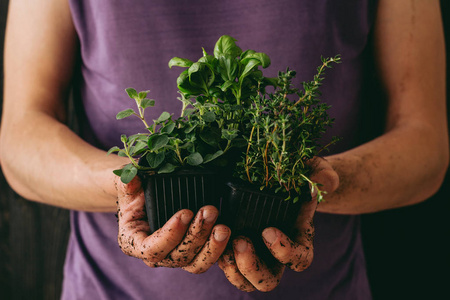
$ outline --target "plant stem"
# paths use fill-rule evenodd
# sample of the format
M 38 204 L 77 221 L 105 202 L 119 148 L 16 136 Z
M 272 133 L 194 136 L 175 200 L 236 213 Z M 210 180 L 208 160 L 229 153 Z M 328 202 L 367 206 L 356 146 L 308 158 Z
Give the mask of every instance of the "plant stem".
M 249 153 L 251 145 L 252 139 L 253 139 L 253 135 L 255 127 L 256 126 L 252 126 L 252 128 L 249 139 L 246 154 L 246 162 L 245 166 L 248 179 L 251 184 L 252 182 L 249 171 Z
M 141 168 L 138 164 L 133 158 L 130 154 L 129 152 L 129 148 L 128 148 L 126 143 L 122 143 L 124 144 L 124 147 L 125 153 L 130 160 L 133 165 L 138 169 L 142 169 Z

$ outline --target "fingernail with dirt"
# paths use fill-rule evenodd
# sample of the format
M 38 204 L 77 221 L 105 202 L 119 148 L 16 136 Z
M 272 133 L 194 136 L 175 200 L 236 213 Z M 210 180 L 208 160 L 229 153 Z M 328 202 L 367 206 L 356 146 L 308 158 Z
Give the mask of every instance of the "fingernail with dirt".
M 265 241 L 269 243 L 271 245 L 275 242 L 277 238 L 277 234 L 275 230 L 271 228 L 268 228 L 263 231 L 262 235 Z
M 189 213 L 183 213 L 180 218 L 182 223 L 185 225 L 188 225 L 190 222 L 192 218 L 192 215 Z
M 242 253 L 246 251 L 248 246 L 248 243 L 244 240 L 239 240 L 239 241 L 235 243 L 235 250 L 240 253 Z
M 214 239 L 219 242 L 221 242 L 227 239 L 229 235 L 229 234 L 228 230 L 217 230 L 217 228 L 214 232 Z
M 215 221 L 217 217 L 218 216 L 216 211 L 212 210 L 204 209 L 203 212 L 203 219 L 204 219 L 206 223 L 211 223 L 215 222 Z

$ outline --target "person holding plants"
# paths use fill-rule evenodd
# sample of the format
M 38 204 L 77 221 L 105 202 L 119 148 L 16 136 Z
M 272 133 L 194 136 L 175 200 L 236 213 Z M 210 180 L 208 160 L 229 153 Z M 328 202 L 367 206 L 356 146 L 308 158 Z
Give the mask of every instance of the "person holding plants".
M 448 137 L 445 112 L 444 47 L 438 1 L 423 0 L 337 1 L 256 1 L 216 3 L 209 1 L 161 1 L 125 3 L 121 1 L 65 1 L 47 0 L 43 2 L 14 1 L 10 3 L 5 53 L 5 103 L 2 120 L 0 150 L 2 168 L 8 181 L 15 190 L 28 199 L 71 209 L 72 232 L 66 260 L 63 299 L 261 299 L 281 297 L 299 297 L 307 299 L 371 299 L 366 276 L 357 215 L 414 204 L 424 200 L 439 188 L 448 165 Z M 137 178 L 128 184 L 121 183 L 111 172 L 129 162 L 121 156 L 107 155 L 105 150 L 119 143 L 118 136 L 136 131 L 138 123 L 130 120 L 120 124 L 113 119 L 118 110 L 124 109 L 123 88 L 133 86 L 141 90 L 151 88 L 151 98 L 163 99 L 150 117 L 154 119 L 163 111 L 178 112 L 174 83 L 177 75 L 167 68 L 167 61 L 183 49 L 187 57 L 196 56 L 198 46 L 210 45 L 222 34 L 228 34 L 256 49 L 261 49 L 272 57 L 272 69 L 276 71 L 289 67 L 297 71 L 299 80 L 310 79 L 321 55 L 328 57 L 341 54 L 343 63 L 328 73 L 321 99 L 333 106 L 329 113 L 337 120 L 329 134 L 343 137 L 328 157 L 313 159 L 311 179 L 323 185 L 322 189 L 328 192 L 319 206 L 313 200 L 301 210 L 296 226 L 298 236 L 292 241 L 276 228 L 267 228 L 263 234 L 264 241 L 279 262 L 273 266 L 263 265 L 255 254 L 250 240 L 241 237 L 231 241 L 233 249 L 224 250 L 230 235 L 229 227 L 215 223 L 217 212 L 213 207 L 204 207 L 195 217 L 188 209 L 175 214 L 160 231 L 149 233 L 144 224 L 142 189 Z M 365 62 L 374 58 L 387 96 L 387 106 L 384 133 L 373 139 L 357 140 L 363 116 Z M 80 138 L 66 127 L 65 99 L 73 81 L 76 99 L 82 102 Z M 371 31 L 374 39 L 375 57 L 369 54 Z M 123 255 L 122 251 L 143 260 L 148 266 L 137 259 Z M 314 249 L 312 242 L 314 216 L 315 228 Z M 119 218 L 119 230 L 114 214 L 117 210 Z M 218 259 L 221 270 L 213 263 Z M 271 291 L 266 293 L 240 291 Z

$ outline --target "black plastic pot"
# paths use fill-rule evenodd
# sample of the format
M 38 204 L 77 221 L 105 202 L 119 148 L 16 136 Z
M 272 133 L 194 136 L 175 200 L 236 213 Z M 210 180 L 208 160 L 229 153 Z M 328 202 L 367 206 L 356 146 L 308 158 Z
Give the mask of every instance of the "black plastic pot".
M 299 201 L 295 203 L 291 200 L 286 200 L 287 194 L 274 193 L 273 191 L 262 191 L 252 186 L 227 182 L 227 191 L 224 197 L 224 203 L 227 203 L 228 211 L 225 213 L 226 217 L 225 222 L 229 224 L 232 228 L 234 235 L 243 235 L 251 237 L 260 237 L 263 230 L 268 227 L 277 227 L 285 233 L 289 235 L 291 234 L 300 209 L 303 202 L 311 200 L 311 195 L 307 186 L 301 190 L 301 196 Z
M 301 206 L 304 201 L 310 201 L 311 197 L 307 185 L 302 191 L 302 198 L 296 203 L 290 200 L 285 201 L 287 195 L 268 191 L 262 191 L 249 185 L 226 182 L 224 174 L 205 169 L 183 169 L 169 174 L 156 174 L 140 173 L 145 195 L 146 209 L 150 230 L 154 232 L 160 228 L 178 211 L 182 209 L 190 209 L 195 213 L 202 207 L 206 205 L 212 205 L 219 209 L 219 218 L 216 223 L 225 224 L 231 228 L 233 236 L 243 235 L 255 240 L 261 240 L 261 232 L 268 227 L 276 227 L 290 236 Z
M 300 200 L 295 203 L 291 200 L 284 200 L 289 196 L 285 194 L 275 193 L 272 191 L 261 191 L 257 187 L 241 184 L 237 184 L 229 182 L 227 185 L 227 191 L 225 194 L 223 202 L 228 204 L 224 206 L 225 223 L 231 227 L 233 236 L 245 236 L 251 239 L 257 254 L 270 268 L 278 263 L 264 244 L 262 237 L 262 231 L 268 227 L 275 227 L 279 229 L 293 239 L 295 230 L 294 225 L 298 216 L 302 204 L 307 201 L 311 201 L 311 195 L 307 186 L 301 189 L 301 193 Z
M 140 174 L 144 190 L 146 202 L 146 210 L 151 232 L 153 232 L 160 228 L 178 211 L 182 209 L 190 209 L 195 213 L 202 207 L 206 205 L 212 205 L 219 209 L 219 213 L 222 209 L 222 198 L 224 185 L 223 176 L 210 170 L 196 169 L 186 169 L 167 174 L 155 174 L 151 175 L 144 173 Z

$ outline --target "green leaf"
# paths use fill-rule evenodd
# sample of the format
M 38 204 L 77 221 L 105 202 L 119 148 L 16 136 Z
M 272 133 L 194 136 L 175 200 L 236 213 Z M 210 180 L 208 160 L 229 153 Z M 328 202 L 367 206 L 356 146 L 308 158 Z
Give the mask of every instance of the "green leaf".
M 132 88 L 128 88 L 124 91 L 126 91 L 128 95 L 131 99 L 136 99 L 138 98 L 138 94 L 136 90 Z
M 213 154 L 209 154 L 205 155 L 205 157 L 203 161 L 204 164 L 209 162 L 215 159 L 220 156 L 224 153 L 222 150 L 220 150 L 218 151 Z
M 214 121 L 216 120 L 216 116 L 214 112 L 213 111 L 209 111 L 207 112 L 203 115 L 202 116 L 202 117 L 205 122 L 209 122 L 209 123 Z
M 130 108 L 131 109 L 127 109 L 120 112 L 116 115 L 116 119 L 119 120 L 127 117 L 131 115 L 135 114 L 134 110 Z
M 193 143 L 190 141 L 189 141 L 185 143 L 178 146 L 180 147 L 177 148 L 182 149 L 186 149 L 193 146 Z
M 148 163 L 151 168 L 155 169 L 164 161 L 165 157 L 165 153 L 164 152 L 160 152 L 158 153 L 149 153 L 146 155 L 146 159 Z
M 209 91 L 207 92 L 213 97 L 218 98 L 222 98 L 223 93 L 222 92 L 220 88 L 216 87 L 210 87 Z
M 146 144 L 148 144 L 147 143 L 149 136 L 150 135 L 146 134 L 138 133 L 139 134 L 135 134 L 128 137 L 128 141 L 131 143 L 132 142 L 142 142 Z
M 111 148 L 110 148 L 107 153 L 107 155 L 111 154 L 112 153 L 120 151 L 120 148 L 116 146 L 115 146 Z
M 170 173 L 174 171 L 176 168 L 177 167 L 169 163 L 167 163 L 161 167 L 158 171 L 158 174 Z
M 124 150 L 120 150 L 118 153 L 118 156 L 123 157 L 128 157 L 125 151 Z
M 131 164 L 128 164 L 123 168 L 120 176 L 123 183 L 127 184 L 137 175 L 137 171 L 136 167 Z
M 199 62 L 207 64 L 209 67 L 214 68 L 217 64 L 218 61 L 217 60 L 214 56 L 208 55 L 206 55 L 202 57 L 197 61 Z
M 254 52 L 252 53 L 248 52 L 246 56 L 243 59 L 241 56 L 241 63 L 244 65 L 246 65 L 250 59 L 255 59 L 259 61 L 261 66 L 264 68 L 267 68 L 271 63 L 269 56 L 267 54 L 260 52 L 258 53 Z
M 150 99 L 148 98 L 144 98 L 141 102 L 140 106 L 145 109 L 145 108 L 150 107 L 156 106 L 155 105 L 155 100 Z
M 184 110 L 182 117 L 188 116 L 195 112 L 196 111 L 198 110 L 194 108 L 188 108 Z
M 234 57 L 226 56 L 220 56 L 218 60 L 219 62 L 219 69 L 221 76 L 224 81 L 234 81 L 237 76 L 238 67 L 238 63 Z
M 242 83 L 243 79 L 247 76 L 249 75 L 249 74 L 253 69 L 254 68 L 261 64 L 261 62 L 259 60 L 255 59 L 250 59 L 247 64 L 246 64 L 244 69 L 239 78 L 239 82 Z
M 175 123 L 173 122 L 171 122 L 165 125 L 165 126 L 161 128 L 160 132 L 162 133 L 171 134 L 173 131 L 175 127 Z
M 128 139 L 126 135 L 124 134 L 122 134 L 121 137 L 121 142 L 123 143 L 127 143 L 128 141 Z
M 147 147 L 147 143 L 146 142 L 138 141 L 137 141 L 135 146 L 134 147 L 134 153 L 136 154 L 140 151 Z
M 222 138 L 226 139 L 227 140 L 232 140 L 238 136 L 237 131 L 238 133 L 238 130 L 230 129 L 222 129 Z
M 143 91 L 139 92 L 138 97 L 139 99 L 143 99 L 147 97 L 147 95 L 150 91 L 148 89 L 147 91 Z
M 115 169 L 117 170 L 113 170 L 113 172 L 115 175 L 120 177 L 122 173 L 123 169 Z
M 207 93 L 209 88 L 212 84 L 214 82 L 215 78 L 214 72 L 204 63 L 200 62 L 195 62 L 197 63 L 193 63 L 191 67 L 190 66 L 188 70 L 189 80 L 190 84 L 196 87 L 201 89 L 203 93 Z
M 180 91 L 188 95 L 198 95 L 202 93 L 202 90 L 197 87 L 193 86 L 190 82 L 189 77 L 188 70 L 185 70 L 185 71 L 181 73 L 177 79 L 177 86 Z
M 245 50 L 240 56 L 240 58 L 241 62 L 250 55 L 256 53 L 256 51 L 248 49 L 249 50 Z
M 170 118 L 170 114 L 167 112 L 163 112 L 156 121 L 157 123 L 161 123 L 169 119 Z
M 187 163 L 192 166 L 196 166 L 201 164 L 203 162 L 203 158 L 200 153 L 196 152 L 191 154 L 187 157 Z
M 214 127 L 210 127 L 208 128 L 207 128 L 200 133 L 200 138 L 206 143 L 212 146 L 216 146 L 219 143 L 221 136 L 219 129 Z
M 216 43 L 214 49 L 214 55 L 217 59 L 218 58 L 223 55 L 228 56 L 234 57 L 238 57 L 242 52 L 242 51 L 235 43 L 236 39 L 233 38 L 227 35 L 225 35 L 220 37 L 218 41 Z
M 268 86 L 272 86 L 276 87 L 278 84 L 278 78 L 272 78 L 264 77 L 264 85 Z
M 186 128 L 184 131 L 185 133 L 189 133 L 191 132 L 196 128 L 198 124 L 195 124 L 191 126 Z
M 171 59 L 168 64 L 169 68 L 172 68 L 173 66 L 182 67 L 190 67 L 193 63 L 191 60 L 177 57 L 175 57 Z
M 149 149 L 152 151 L 156 151 L 167 145 L 169 141 L 169 139 L 167 135 L 158 135 L 154 134 L 149 138 L 148 143 Z
M 236 82 L 229 80 L 228 80 L 224 82 L 221 87 L 220 87 L 223 92 L 226 92 L 227 91 L 229 87 L 237 85 L 236 84 Z

